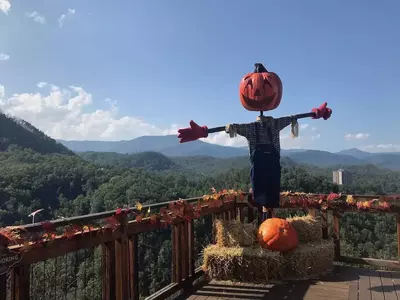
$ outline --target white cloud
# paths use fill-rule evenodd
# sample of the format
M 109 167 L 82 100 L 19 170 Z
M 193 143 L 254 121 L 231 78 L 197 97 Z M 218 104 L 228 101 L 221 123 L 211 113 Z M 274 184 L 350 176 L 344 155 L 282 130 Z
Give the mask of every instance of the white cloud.
M 8 1 L 10 0 L 0 0 L 0 9 L 3 13 L 7 15 L 10 10 L 11 6 L 10 2 Z
M 64 22 L 66 17 L 72 15 L 76 13 L 75 9 L 71 9 L 69 8 L 67 13 L 65 14 L 63 14 L 59 17 L 58 21 L 60 29 L 62 26 L 63 28 Z
M 299 128 L 300 126 L 300 130 L 301 128 L 303 130 L 309 127 L 309 124 L 300 124 Z
M 0 109 L 4 112 L 23 119 L 29 122 L 53 138 L 83 140 L 115 140 L 132 139 L 139 136 L 146 135 L 154 135 L 177 134 L 178 125 L 173 125 L 169 128 L 160 128 L 139 118 L 128 116 L 119 116 L 116 101 L 105 100 L 110 105 L 108 109 L 98 109 L 90 112 L 86 112 L 90 107 L 93 102 L 92 95 L 80 87 L 72 86 L 62 90 L 58 86 L 41 83 L 36 84 L 43 88 L 48 85 L 49 91 L 45 93 L 25 93 L 15 94 L 8 98 L 5 96 L 4 87 L 0 85 Z
M 359 140 L 368 139 L 370 136 L 370 134 L 365 133 L 361 133 L 353 134 L 349 133 L 344 136 L 344 138 L 347 140 L 356 140 L 354 139 Z
M 42 88 L 48 85 L 46 82 L 39 82 L 38 84 L 37 82 L 37 87 Z
M 400 152 L 400 145 L 398 144 L 378 144 L 374 145 L 369 145 L 361 147 L 359 148 L 362 150 L 368 151 L 371 152 Z
M 321 135 L 322 134 L 319 134 L 311 136 L 311 139 L 314 140 L 320 139 Z
M 311 129 L 312 131 L 316 131 L 318 129 L 316 127 L 312 127 Z
M 44 16 L 39 14 L 38 12 L 34 11 L 33 12 L 27 13 L 26 14 L 27 17 L 33 19 L 33 21 L 41 24 L 45 24 L 46 22 L 46 20 Z
M 10 56 L 4 53 L 0 53 L 0 61 L 5 61 L 9 60 Z
M 224 130 L 223 132 L 215 133 L 216 134 L 211 134 L 205 139 L 202 141 L 207 142 L 213 144 L 217 144 L 227 146 L 240 147 L 247 146 L 247 140 L 243 137 L 239 136 L 233 137 L 235 138 L 230 138 L 229 134 L 227 134 Z

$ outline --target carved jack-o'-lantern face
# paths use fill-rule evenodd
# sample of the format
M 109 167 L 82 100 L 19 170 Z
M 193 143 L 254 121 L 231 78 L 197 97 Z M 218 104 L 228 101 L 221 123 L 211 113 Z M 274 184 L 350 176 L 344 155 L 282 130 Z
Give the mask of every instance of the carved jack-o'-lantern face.
M 282 83 L 278 75 L 272 72 L 268 72 L 262 64 L 256 64 L 256 68 L 255 72 L 246 74 L 241 80 L 239 90 L 241 104 L 246 109 L 250 111 L 265 111 L 272 110 L 278 107 L 280 103 L 282 95 Z

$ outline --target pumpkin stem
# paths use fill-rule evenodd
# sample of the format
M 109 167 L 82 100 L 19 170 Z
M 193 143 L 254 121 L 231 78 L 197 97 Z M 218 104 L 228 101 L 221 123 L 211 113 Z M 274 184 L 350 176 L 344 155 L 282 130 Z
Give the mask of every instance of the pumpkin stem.
M 255 68 L 254 73 L 261 73 L 268 72 L 267 70 L 262 63 L 256 63 L 254 64 Z

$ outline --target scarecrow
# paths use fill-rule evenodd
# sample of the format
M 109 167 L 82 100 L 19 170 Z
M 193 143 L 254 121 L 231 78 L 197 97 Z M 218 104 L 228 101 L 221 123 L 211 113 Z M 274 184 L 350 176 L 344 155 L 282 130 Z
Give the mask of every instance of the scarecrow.
M 326 120 L 331 116 L 332 110 L 328 108 L 326 102 L 317 108 L 313 108 L 310 113 L 306 113 L 278 118 L 274 118 L 262 115 L 264 111 L 272 110 L 278 107 L 281 101 L 283 89 L 281 80 L 277 74 L 270 72 L 260 63 L 256 63 L 254 72 L 246 74 L 241 80 L 239 88 L 239 95 L 242 106 L 249 111 L 259 111 L 260 113 L 255 122 L 240 124 L 229 124 L 225 126 L 210 128 L 206 126 L 200 126 L 193 121 L 190 121 L 190 127 L 178 130 L 178 137 L 182 143 L 208 137 L 208 134 L 223 131 L 229 134 L 232 139 L 237 135 L 243 136 L 247 139 L 250 153 L 251 171 L 251 180 L 253 197 L 252 204 L 262 209 L 264 220 L 273 216 L 273 209 L 279 207 L 280 201 L 281 170 L 280 159 L 280 131 L 291 124 L 292 137 L 298 137 L 298 119 L 309 117 L 316 119 L 322 118 Z

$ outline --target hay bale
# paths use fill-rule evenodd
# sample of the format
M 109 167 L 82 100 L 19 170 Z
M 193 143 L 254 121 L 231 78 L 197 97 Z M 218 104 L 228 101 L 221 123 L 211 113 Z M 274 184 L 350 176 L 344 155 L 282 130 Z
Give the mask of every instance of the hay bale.
M 282 277 L 282 273 L 285 269 L 283 256 L 279 252 L 266 251 L 257 245 L 249 246 L 251 247 L 219 247 L 216 245 L 211 245 L 204 249 L 204 258 L 203 269 L 206 275 L 214 279 L 221 280 L 236 280 L 244 282 L 262 282 L 268 280 L 278 280 Z
M 203 269 L 206 275 L 217 280 L 235 280 L 243 282 L 260 282 L 284 280 L 294 280 L 315 279 L 330 272 L 333 268 L 334 248 L 333 242 L 324 240 L 313 244 L 306 244 L 300 245 L 294 250 L 286 253 L 282 253 L 266 250 L 257 245 L 246 247 L 219 247 L 216 245 L 211 245 L 204 249 L 204 256 Z
M 226 221 L 217 219 L 214 224 L 216 232 L 216 244 L 220 247 L 230 247 L 245 246 L 249 246 L 254 244 L 256 240 L 255 233 L 255 227 L 253 223 L 248 224 L 244 224 L 237 220 Z
M 332 271 L 333 267 L 334 251 L 334 244 L 332 240 L 323 240 L 319 242 L 306 244 L 300 244 L 295 250 L 288 252 L 282 254 L 285 259 L 286 270 L 285 273 L 285 279 L 288 280 L 311 279 L 317 279 L 321 276 L 327 274 Z
M 299 243 L 307 243 L 314 242 L 322 240 L 322 230 L 320 218 L 316 218 L 308 214 L 307 216 L 287 218 L 287 221 L 291 223 L 291 224 L 296 230 L 298 234 Z

